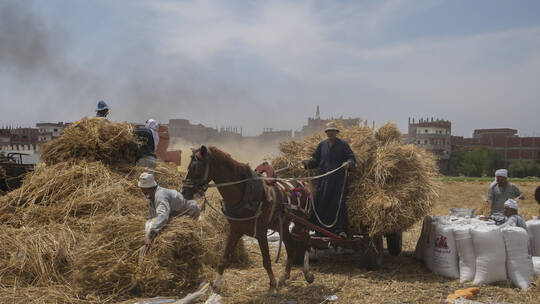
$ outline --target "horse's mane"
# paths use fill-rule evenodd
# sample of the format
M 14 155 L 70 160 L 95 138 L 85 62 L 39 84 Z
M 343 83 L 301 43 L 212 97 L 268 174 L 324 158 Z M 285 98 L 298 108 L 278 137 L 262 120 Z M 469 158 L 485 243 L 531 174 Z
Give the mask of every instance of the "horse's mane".
M 214 146 L 211 146 L 207 148 L 210 152 L 212 160 L 217 164 L 218 163 L 224 165 L 226 164 L 229 168 L 229 169 L 234 171 L 236 175 L 245 176 L 251 176 L 251 169 L 249 165 L 245 163 L 241 163 L 235 160 L 227 153 L 221 150 Z

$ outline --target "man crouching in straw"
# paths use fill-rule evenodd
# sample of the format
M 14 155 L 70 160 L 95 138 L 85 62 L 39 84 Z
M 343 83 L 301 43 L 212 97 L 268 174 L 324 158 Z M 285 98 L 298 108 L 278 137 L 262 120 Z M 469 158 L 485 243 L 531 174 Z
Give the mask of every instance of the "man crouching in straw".
M 163 188 L 158 186 L 152 174 L 148 173 L 141 173 L 138 184 L 141 190 L 149 200 L 149 213 L 151 218 L 146 222 L 145 237 L 145 244 L 149 245 L 157 234 L 168 222 L 170 217 L 180 216 L 186 214 L 190 216 L 194 219 L 199 219 L 200 211 L 196 201 L 184 199 L 183 195 L 175 190 Z

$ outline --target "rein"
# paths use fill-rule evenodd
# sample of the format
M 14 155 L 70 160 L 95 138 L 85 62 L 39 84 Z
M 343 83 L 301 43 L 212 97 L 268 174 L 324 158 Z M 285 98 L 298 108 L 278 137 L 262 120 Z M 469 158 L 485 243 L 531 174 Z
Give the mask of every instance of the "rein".
M 302 180 L 307 181 L 319 179 L 332 174 L 344 167 L 343 163 L 341 166 L 335 169 L 320 175 L 309 177 L 287 178 L 283 178 L 261 177 L 253 177 L 237 181 L 228 182 L 216 184 L 214 183 L 208 183 L 206 187 L 222 187 L 234 185 L 243 183 L 254 180 L 275 181 L 289 181 Z M 186 180 L 183 185 L 185 187 L 191 188 L 196 186 L 190 181 Z M 207 166 L 205 174 L 205 180 L 208 173 L 208 164 Z

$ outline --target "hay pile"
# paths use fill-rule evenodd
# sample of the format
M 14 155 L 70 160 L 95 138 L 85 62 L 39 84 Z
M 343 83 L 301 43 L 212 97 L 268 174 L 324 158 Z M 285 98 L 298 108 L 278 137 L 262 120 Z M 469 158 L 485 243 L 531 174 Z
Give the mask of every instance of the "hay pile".
M 370 235 L 378 235 L 402 231 L 407 229 L 430 212 L 433 201 L 436 197 L 436 185 L 432 178 L 437 173 L 437 167 L 431 154 L 412 145 L 404 145 L 400 143 L 401 134 L 395 125 L 388 123 L 376 131 L 368 127 L 357 126 L 346 128 L 340 126 L 341 132 L 337 135 L 349 143 L 355 155 L 357 162 L 357 169 L 349 173 L 349 196 L 347 200 L 349 223 L 354 232 L 363 231 L 364 227 L 369 227 L 368 231 Z M 280 144 L 281 155 L 270 159 L 275 169 L 293 167 L 280 172 L 280 176 L 311 176 L 316 174 L 316 170 L 305 170 L 298 164 L 304 159 L 309 159 L 321 140 L 327 137 L 322 133 L 307 138 L 302 142 L 284 142 Z
M 127 160 L 114 158 L 129 155 L 128 147 L 136 147 L 136 143 L 129 138 L 129 126 L 106 121 L 85 119 L 76 126 L 68 128 L 65 135 L 52 142 L 43 153 L 44 163 L 38 165 L 35 171 L 27 175 L 21 187 L 0 198 L 0 297 L 15 302 L 56 302 L 60 303 L 89 302 L 115 302 L 138 295 L 146 297 L 161 296 L 181 296 L 200 284 L 203 270 L 216 265 L 222 252 L 228 227 L 224 219 L 213 214 L 203 213 L 198 222 L 186 217 L 175 218 L 159 233 L 143 260 L 139 263 L 139 250 L 144 244 L 144 228 L 148 211 L 147 200 L 136 185 L 138 177 L 145 169 L 129 166 Z M 159 162 L 154 174 L 159 185 L 179 190 L 182 177 L 176 166 Z M 96 149 L 86 152 L 76 147 L 71 154 L 69 141 L 72 136 L 79 136 L 75 142 L 96 144 Z M 247 255 L 241 242 L 233 256 L 233 262 L 244 262 Z M 80 124 L 87 130 L 83 132 L 77 129 Z M 95 134 L 109 134 L 101 138 Z M 107 152 L 117 156 L 108 157 Z
M 132 132 L 133 126 L 127 123 L 116 123 L 105 119 L 83 118 L 82 120 L 66 128 L 62 136 L 44 145 L 42 149 L 41 160 L 48 165 L 52 165 L 63 162 L 71 162 L 83 160 L 88 161 L 100 161 L 109 166 L 130 165 L 135 164 L 137 148 L 139 144 Z

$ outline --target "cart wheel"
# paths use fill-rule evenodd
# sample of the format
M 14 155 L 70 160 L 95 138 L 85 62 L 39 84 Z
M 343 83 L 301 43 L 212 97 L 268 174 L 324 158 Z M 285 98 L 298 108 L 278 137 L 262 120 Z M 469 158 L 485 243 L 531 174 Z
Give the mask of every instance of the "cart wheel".
M 382 236 L 375 236 L 368 239 L 369 243 L 369 247 L 365 256 L 365 267 L 371 270 L 379 269 L 382 265 L 383 255 L 383 249 L 384 249 Z
M 293 265 L 298 266 L 302 266 L 304 262 L 304 255 L 306 248 L 305 244 L 302 242 L 298 242 L 300 241 L 293 240 L 295 248 L 295 255 L 293 259 Z
M 390 255 L 394 256 L 398 256 L 402 251 L 402 232 L 397 232 L 399 233 L 390 234 L 386 235 L 386 239 L 388 251 L 389 251 Z

